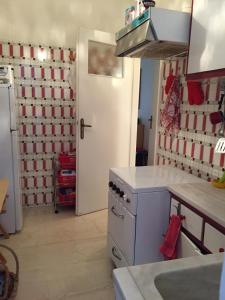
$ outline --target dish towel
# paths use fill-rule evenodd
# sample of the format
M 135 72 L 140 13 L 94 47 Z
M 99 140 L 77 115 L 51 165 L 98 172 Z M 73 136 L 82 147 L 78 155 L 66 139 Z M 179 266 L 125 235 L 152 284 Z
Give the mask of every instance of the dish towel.
M 180 234 L 182 222 L 182 216 L 173 215 L 171 218 L 169 226 L 163 242 L 160 248 L 160 252 L 164 255 L 165 259 L 168 260 L 176 259 L 177 255 L 176 248 L 178 239 Z
M 168 88 L 170 85 L 170 89 L 166 99 L 165 105 L 163 110 L 161 113 L 161 125 L 164 129 L 166 133 L 173 134 L 179 131 L 180 127 L 180 117 L 181 119 L 180 110 L 181 101 L 180 96 L 180 85 L 179 78 L 177 77 L 173 77 L 174 78 L 171 86 L 169 83 Z M 172 80 L 172 76 L 171 79 Z
M 200 82 L 191 81 L 187 81 L 188 93 L 188 100 L 190 105 L 199 105 L 203 104 L 204 100 L 204 95 L 201 84 Z

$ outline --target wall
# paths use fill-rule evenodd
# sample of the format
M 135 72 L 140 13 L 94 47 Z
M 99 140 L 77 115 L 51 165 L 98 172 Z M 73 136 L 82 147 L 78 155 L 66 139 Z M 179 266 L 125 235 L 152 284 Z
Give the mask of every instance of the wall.
M 75 147 L 75 93 L 69 84 L 70 70 L 74 62 L 70 58 L 74 57 L 75 53 L 73 49 L 37 47 L 33 45 L 9 43 L 0 43 L 0 64 L 9 64 L 14 67 L 15 87 L 17 99 L 19 137 L 21 160 L 21 174 L 23 203 L 26 205 L 40 205 L 52 203 L 53 193 L 53 157 L 57 156 L 60 151 L 72 151 Z M 39 61 L 39 53 L 45 52 L 47 56 L 45 61 Z
M 149 142 L 149 119 L 152 114 L 153 89 L 154 71 L 154 61 L 149 59 L 142 59 L 141 64 L 141 70 L 142 70 L 141 74 L 140 91 L 140 99 L 139 116 L 141 123 L 145 125 L 144 145 L 144 149 L 148 150 Z
M 53 159 L 60 151 L 72 151 L 75 147 L 75 94 L 69 80 L 71 66 L 70 54 L 74 54 L 74 49 L 76 45 L 76 39 L 79 27 L 83 27 L 111 32 L 115 32 L 124 26 L 124 10 L 134 1 L 124 0 L 115 0 L 108 2 L 101 0 L 84 0 L 80 1 L 72 0 L 40 0 L 31 2 L 27 0 L 2 0 L 0 6 L 0 36 L 2 43 L 0 43 L 0 64 L 11 64 L 14 68 L 19 117 L 18 121 L 21 158 L 21 174 L 23 198 L 24 205 L 40 205 L 52 203 L 53 194 Z M 38 54 L 44 50 L 47 54 L 47 58 L 43 62 L 39 60 Z
M 202 83 L 205 97 L 204 104 L 199 106 L 193 105 L 194 106 L 189 105 L 188 101 L 187 84 L 183 75 L 186 67 L 186 59 L 175 62 L 164 62 L 161 69 L 161 91 L 159 99 L 159 111 L 161 112 L 164 107 L 166 99 L 166 95 L 164 90 L 167 77 L 171 71 L 181 76 L 181 81 L 182 85 L 181 92 L 181 121 L 179 133 L 174 135 L 169 134 L 165 134 L 163 127 L 159 123 L 158 132 L 157 164 L 170 164 L 194 174 L 206 180 L 210 181 L 214 178 L 221 177 L 225 169 L 225 154 L 216 154 L 214 151 L 215 145 L 218 139 L 217 133 L 221 125 L 219 124 L 215 126 L 211 124 L 209 116 L 210 112 L 218 111 L 218 101 L 220 97 L 220 80 L 217 78 L 213 78 L 209 80 L 204 80 Z
M 189 12 L 191 11 L 192 1 L 193 0 L 175 0 L 171 1 L 165 0 L 156 0 L 156 5 L 159 7 L 170 9 L 182 11 Z
M 48 45 L 61 47 L 74 48 L 76 44 L 76 38 L 79 27 L 84 27 L 88 29 L 95 29 L 114 33 L 124 26 L 124 10 L 134 1 L 130 0 L 115 0 L 111 1 L 99 0 L 41 0 L 29 2 L 30 0 L 2 0 L 0 4 L 0 34 L 1 40 L 6 41 L 20 42 L 29 44 Z

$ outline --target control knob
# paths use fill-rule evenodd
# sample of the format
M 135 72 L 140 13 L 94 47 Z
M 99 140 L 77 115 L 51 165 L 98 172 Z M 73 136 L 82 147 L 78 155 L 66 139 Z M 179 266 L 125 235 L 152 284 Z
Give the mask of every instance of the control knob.
M 113 182 L 111 180 L 109 183 L 109 187 L 112 188 L 113 184 Z

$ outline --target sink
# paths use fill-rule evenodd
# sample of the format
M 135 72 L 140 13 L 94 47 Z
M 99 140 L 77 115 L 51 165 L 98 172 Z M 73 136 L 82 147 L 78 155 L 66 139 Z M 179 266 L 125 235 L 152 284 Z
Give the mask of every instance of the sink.
M 218 263 L 214 264 L 176 271 L 163 273 L 159 274 L 155 279 L 155 285 L 164 300 L 196 300 L 200 299 L 209 300 L 218 300 L 219 298 L 220 281 L 222 270 L 222 263 Z

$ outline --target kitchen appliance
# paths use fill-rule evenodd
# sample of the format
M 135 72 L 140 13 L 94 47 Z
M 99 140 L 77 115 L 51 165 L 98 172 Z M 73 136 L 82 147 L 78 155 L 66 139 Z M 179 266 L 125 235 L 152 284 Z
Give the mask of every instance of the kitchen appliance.
M 9 66 L 0 66 L 0 141 L 0 178 L 7 178 L 9 182 L 8 198 L 6 202 L 6 213 L 0 216 L 0 222 L 4 227 L 8 233 L 14 233 L 21 230 L 23 224 L 22 201 L 20 180 L 19 153 L 18 133 L 16 111 L 15 90 L 13 76 L 13 69 Z
M 148 167 L 135 167 L 115 169 L 110 170 L 109 178 L 108 207 L 108 252 L 110 257 L 117 267 L 122 267 L 160 261 L 164 259 L 160 252 L 160 246 L 167 229 L 169 221 L 170 207 L 170 195 L 167 189 L 168 185 L 172 184 L 202 182 L 202 180 L 179 169 L 167 166 L 152 166 Z
M 121 30 L 116 35 L 117 46 L 116 49 L 116 56 L 125 57 L 123 56 L 136 57 L 138 58 L 143 57 L 158 59 L 166 59 L 175 56 L 181 56 L 186 55 L 188 48 L 190 21 L 190 14 L 176 11 L 153 7 L 150 7 L 141 15 L 132 22 L 132 23 Z

